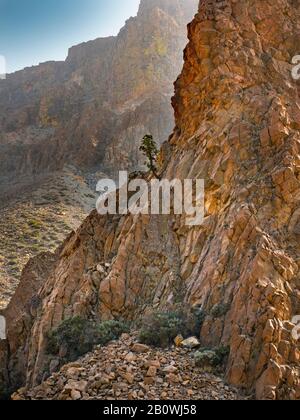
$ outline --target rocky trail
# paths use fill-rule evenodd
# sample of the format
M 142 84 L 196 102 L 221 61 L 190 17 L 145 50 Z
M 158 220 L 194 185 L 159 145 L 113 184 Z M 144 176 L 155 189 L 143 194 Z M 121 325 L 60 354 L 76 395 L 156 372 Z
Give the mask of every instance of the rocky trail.
M 194 355 L 194 350 L 173 347 L 167 350 L 153 348 L 137 343 L 134 335 L 123 334 L 119 340 L 110 343 L 104 347 L 96 347 L 94 351 L 77 361 L 64 366 L 59 372 L 54 374 L 39 386 L 30 390 L 23 388 L 12 396 L 12 400 L 146 400 L 237 400 L 246 399 L 236 389 L 227 385 L 223 378 L 205 372 L 195 366 Z

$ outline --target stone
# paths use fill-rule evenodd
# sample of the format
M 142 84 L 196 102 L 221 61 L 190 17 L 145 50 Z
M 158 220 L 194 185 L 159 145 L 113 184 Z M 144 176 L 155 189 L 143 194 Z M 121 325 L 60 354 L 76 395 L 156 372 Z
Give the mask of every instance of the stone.
M 179 376 L 172 373 L 169 373 L 167 376 L 167 378 L 168 382 L 173 383 L 175 384 L 180 382 Z
M 153 385 L 155 381 L 155 378 L 153 377 L 145 377 L 144 379 L 144 383 L 146 386 L 151 385 Z
M 161 367 L 161 364 L 159 360 L 149 360 L 151 361 L 147 361 L 145 364 L 145 367 L 151 368 L 149 367 L 154 367 L 158 369 Z
M 139 343 L 135 343 L 131 348 L 132 352 L 137 353 L 148 353 L 150 351 L 150 347 Z
M 134 376 L 133 374 L 126 372 L 128 373 L 126 373 L 123 375 L 122 375 L 125 380 L 130 384 L 133 384 L 134 382 L 135 377 Z
M 97 271 L 102 274 L 106 274 L 106 271 L 104 267 L 100 264 L 98 264 L 97 267 Z
M 71 396 L 72 400 L 80 400 L 81 398 L 82 397 L 80 392 L 76 390 L 72 390 L 71 392 Z
M 185 348 L 192 349 L 194 349 L 200 346 L 200 344 L 199 340 L 195 337 L 191 337 L 181 342 L 181 346 Z
M 82 393 L 86 391 L 88 384 L 88 382 L 86 381 L 78 381 L 80 382 L 76 382 L 72 384 L 76 390 L 81 392 Z
M 176 347 L 180 347 L 181 346 L 183 341 L 184 341 L 184 339 L 182 335 L 178 335 L 174 340 L 174 345 L 175 343 Z
M 164 391 L 164 392 L 161 393 L 161 399 L 163 400 L 167 398 L 168 397 L 168 393 Z
M 90 384 L 92 390 L 93 389 L 95 393 L 101 391 L 99 390 L 103 390 L 111 388 L 111 384 L 110 381 L 106 380 L 102 381 L 96 381 Z
M 132 353 L 128 353 L 125 358 L 126 361 L 130 363 L 135 362 L 137 358 L 135 354 L 131 352 Z
M 154 366 L 150 366 L 147 373 L 147 377 L 156 377 L 157 375 L 157 368 Z
M 173 365 L 170 365 L 166 367 L 163 370 L 163 372 L 168 374 L 172 373 L 176 373 L 178 370 L 178 368 Z

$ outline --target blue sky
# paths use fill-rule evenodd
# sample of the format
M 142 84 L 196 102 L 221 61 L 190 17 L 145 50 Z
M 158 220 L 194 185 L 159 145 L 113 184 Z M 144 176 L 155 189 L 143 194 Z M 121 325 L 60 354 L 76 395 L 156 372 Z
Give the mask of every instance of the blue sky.
M 100 37 L 117 34 L 127 18 L 136 15 L 140 0 L 0 0 L 0 54 L 6 58 L 8 73 L 49 60 L 62 60 L 66 58 L 68 48 L 79 43 Z

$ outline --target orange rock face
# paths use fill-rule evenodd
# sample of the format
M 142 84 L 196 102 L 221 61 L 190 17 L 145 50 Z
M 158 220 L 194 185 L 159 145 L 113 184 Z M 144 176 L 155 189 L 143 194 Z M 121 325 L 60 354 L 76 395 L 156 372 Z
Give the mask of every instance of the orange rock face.
M 176 93 L 173 102 L 176 119 L 176 127 L 168 145 L 164 146 L 165 161 L 162 176 L 169 178 L 204 178 L 206 185 L 206 214 L 203 226 L 188 227 L 181 216 L 122 216 L 100 217 L 94 212 L 75 235 L 67 241 L 51 273 L 37 295 L 40 306 L 28 324 L 26 340 L 11 352 L 8 362 L 11 383 L 22 372 L 29 386 L 40 383 L 51 361 L 45 353 L 46 333 L 67 317 L 78 315 L 108 319 L 121 316 L 132 319 L 154 308 L 167 309 L 179 302 L 193 306 L 201 306 L 205 318 L 201 331 L 201 343 L 206 346 L 231 346 L 226 375 L 229 382 L 256 394 L 258 399 L 299 399 L 299 343 L 294 336 L 292 320 L 300 311 L 299 242 L 300 195 L 299 160 L 300 153 L 299 116 L 300 111 L 299 84 L 291 77 L 292 59 L 297 53 L 300 37 L 300 10 L 298 1 L 274 0 L 270 3 L 258 0 L 204 1 L 200 2 L 199 12 L 189 27 L 189 43 L 185 51 L 185 64 L 181 75 L 176 83 Z M 11 320 L 9 327 L 8 345 L 12 347 L 22 320 Z M 98 264 L 110 264 L 105 275 L 97 269 Z
M 183 62 L 182 51 L 186 44 L 186 26 L 197 10 L 197 0 L 142 0 L 137 17 L 129 19 L 116 37 L 101 38 L 70 48 L 66 62 L 48 62 L 7 76 L 7 80 L 0 80 L 0 175 L 2 179 L 0 186 L 0 194 L 5 180 L 19 176 L 37 176 L 45 172 L 60 169 L 65 164 L 73 164 L 85 169 L 103 168 L 108 171 L 118 169 L 135 169 L 144 164 L 144 159 L 138 152 L 139 141 L 146 133 L 151 132 L 159 142 L 164 142 L 175 125 L 170 102 L 173 91 L 173 82 L 181 70 Z

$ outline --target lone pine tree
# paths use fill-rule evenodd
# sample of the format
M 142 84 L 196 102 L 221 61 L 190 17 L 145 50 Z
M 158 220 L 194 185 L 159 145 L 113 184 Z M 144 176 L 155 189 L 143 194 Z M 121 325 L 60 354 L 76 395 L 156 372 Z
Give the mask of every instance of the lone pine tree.
M 154 140 L 152 135 L 145 135 L 142 140 L 142 143 L 140 147 L 140 151 L 143 152 L 144 156 L 147 158 L 147 162 L 145 162 L 145 163 L 154 176 L 159 179 L 159 177 L 157 174 L 157 169 L 156 164 L 159 151 L 159 150 L 155 141 Z

